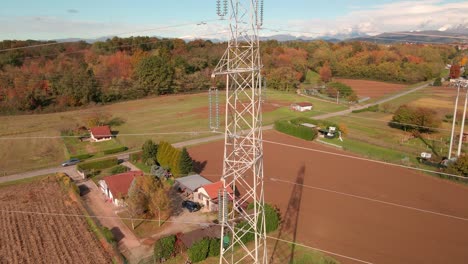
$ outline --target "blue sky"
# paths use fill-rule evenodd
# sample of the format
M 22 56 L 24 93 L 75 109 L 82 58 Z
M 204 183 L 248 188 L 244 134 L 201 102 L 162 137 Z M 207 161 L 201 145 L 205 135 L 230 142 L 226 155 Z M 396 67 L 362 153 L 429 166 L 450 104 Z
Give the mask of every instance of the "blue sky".
M 128 32 L 137 32 L 132 35 L 156 35 L 172 37 L 185 37 L 214 34 L 223 30 L 227 26 L 220 21 L 211 21 L 217 18 L 215 11 L 215 0 L 181 0 L 177 1 L 147 0 L 93 0 L 70 1 L 48 0 L 17 0 L 3 2 L 0 11 L 0 39 L 51 39 L 75 37 L 92 38 Z M 265 0 L 265 28 L 302 31 L 296 33 L 266 30 L 261 34 L 268 35 L 282 33 L 289 33 L 297 35 L 307 35 L 306 32 L 315 32 L 319 34 L 328 34 L 347 33 L 356 31 L 371 34 L 375 34 L 387 31 L 441 29 L 459 24 L 468 24 L 468 1 L 417 0 L 409 1 L 365 0 L 320 1 L 308 0 Z M 193 25 L 168 29 L 141 31 L 148 29 L 184 23 L 193 22 Z M 196 25 L 196 21 L 208 21 L 206 25 Z M 121 34 L 127 36 L 133 34 Z

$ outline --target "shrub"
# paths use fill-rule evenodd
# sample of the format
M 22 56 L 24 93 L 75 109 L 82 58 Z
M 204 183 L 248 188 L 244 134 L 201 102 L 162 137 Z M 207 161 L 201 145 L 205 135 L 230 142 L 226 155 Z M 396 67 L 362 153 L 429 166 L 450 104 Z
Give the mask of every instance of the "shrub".
M 102 233 L 107 242 L 113 245 L 115 245 L 116 241 L 114 236 L 110 229 L 106 227 L 103 227 L 102 229 Z
M 67 174 L 63 173 L 56 173 L 57 179 L 66 189 L 71 190 L 77 194 L 79 195 L 80 193 L 79 188 L 71 179 Z
M 155 243 L 154 248 L 154 254 L 155 258 L 159 260 L 163 258 L 167 259 L 174 255 L 175 249 L 176 236 L 174 235 L 169 235 L 171 236 L 164 237 L 160 239 Z
M 301 125 L 295 124 L 289 121 L 285 120 L 279 120 L 275 122 L 274 127 L 277 131 L 290 135 L 306 140 L 311 141 L 316 138 L 318 132 L 314 129 L 309 128 Z
M 131 153 L 129 156 L 129 160 L 133 162 L 136 162 L 142 159 L 142 154 L 143 154 L 140 150 L 140 152 Z
M 112 149 L 104 150 L 103 152 L 105 155 L 112 154 L 125 151 L 129 149 L 128 148 L 124 146 L 122 147 L 120 147 Z
M 122 165 L 118 165 L 111 169 L 111 173 L 113 174 L 117 174 L 126 172 L 130 170 L 128 167 Z
M 93 170 L 98 170 L 112 167 L 119 164 L 117 158 L 111 158 L 109 159 L 105 159 L 96 161 L 92 161 L 84 163 L 82 163 L 77 166 L 78 170 L 83 171 Z
M 71 154 L 70 159 L 75 158 L 80 159 L 78 160 L 83 160 L 93 157 L 93 154 L 82 154 L 78 155 L 72 155 Z
M 433 85 L 434 86 L 442 86 L 442 82 L 440 77 L 439 77 L 435 79 Z
M 353 89 L 349 86 L 345 84 L 338 82 L 331 82 L 333 83 L 329 83 L 327 86 L 331 87 L 339 91 L 339 96 L 344 98 L 354 94 L 354 93 Z
M 378 112 L 379 110 L 379 105 L 372 105 L 374 106 L 369 106 L 369 107 L 357 110 L 353 110 L 352 113 L 370 112 Z
M 206 259 L 208 255 L 209 252 L 210 240 L 209 238 L 203 238 L 203 239 L 194 243 L 188 250 L 188 255 L 190 260 L 194 263 L 202 261 Z
M 280 217 L 279 210 L 276 208 L 268 204 L 264 204 L 265 217 L 266 227 L 266 231 L 267 233 L 272 232 L 278 229 L 280 222 Z M 254 206 L 253 202 L 249 204 L 247 208 L 248 210 L 252 210 Z M 257 227 L 260 227 L 259 223 Z
M 210 241 L 209 247 L 209 251 L 208 256 L 211 257 L 219 256 L 220 252 L 220 239 L 216 238 L 211 238 Z

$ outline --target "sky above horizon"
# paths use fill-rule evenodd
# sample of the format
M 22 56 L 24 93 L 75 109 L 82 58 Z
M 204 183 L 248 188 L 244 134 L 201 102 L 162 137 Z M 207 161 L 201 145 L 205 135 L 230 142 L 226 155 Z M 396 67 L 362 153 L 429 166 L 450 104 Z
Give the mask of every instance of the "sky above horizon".
M 41 0 L 16 0 L 2 3 L 0 11 L 0 39 L 38 39 L 43 40 L 73 38 L 94 38 L 117 35 L 123 37 L 134 35 L 177 37 L 223 38 L 228 22 L 218 20 L 216 13 L 216 0 L 182 0 L 178 1 L 144 0 L 125 1 L 121 0 L 83 0 L 77 1 Z M 260 33 L 265 36 L 279 34 L 287 34 L 312 37 L 322 35 L 347 34 L 354 32 L 366 33 L 371 35 L 392 31 L 440 30 L 460 24 L 468 25 L 468 1 L 448 0 L 424 0 L 402 1 L 380 0 L 375 1 L 365 0 L 332 0 L 328 1 L 294 0 L 283 1 L 275 0 L 264 0 L 264 30 Z

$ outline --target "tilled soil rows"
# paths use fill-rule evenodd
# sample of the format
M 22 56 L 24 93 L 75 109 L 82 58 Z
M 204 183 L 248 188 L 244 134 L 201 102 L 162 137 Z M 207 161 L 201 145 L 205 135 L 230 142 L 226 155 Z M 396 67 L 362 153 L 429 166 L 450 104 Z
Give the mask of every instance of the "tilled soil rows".
M 111 257 L 103 247 L 101 243 L 89 229 L 84 217 L 80 217 L 83 213 L 80 205 L 73 201 L 58 183 L 51 179 L 43 180 L 0 188 L 0 263 L 112 263 Z M 53 215 L 39 214 L 48 213 L 72 215 L 78 216 Z

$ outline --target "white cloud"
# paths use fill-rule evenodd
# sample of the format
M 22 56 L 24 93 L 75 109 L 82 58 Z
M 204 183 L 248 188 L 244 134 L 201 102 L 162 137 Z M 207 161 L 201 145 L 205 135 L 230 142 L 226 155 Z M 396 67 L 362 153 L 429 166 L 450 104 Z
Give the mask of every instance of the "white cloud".
M 468 24 L 468 2 L 452 3 L 445 3 L 439 0 L 424 0 L 420 1 L 402 1 L 379 5 L 372 7 L 354 7 L 352 11 L 346 15 L 332 20 L 324 20 L 312 19 L 289 21 L 288 26 L 281 26 L 281 28 L 295 29 L 307 32 L 313 31 L 317 34 L 328 34 L 349 33 L 349 31 L 366 33 L 373 35 L 380 33 L 392 31 L 406 31 L 435 30 L 441 28 L 447 29 L 447 25 L 451 25 Z M 301 35 L 299 32 L 294 35 Z

